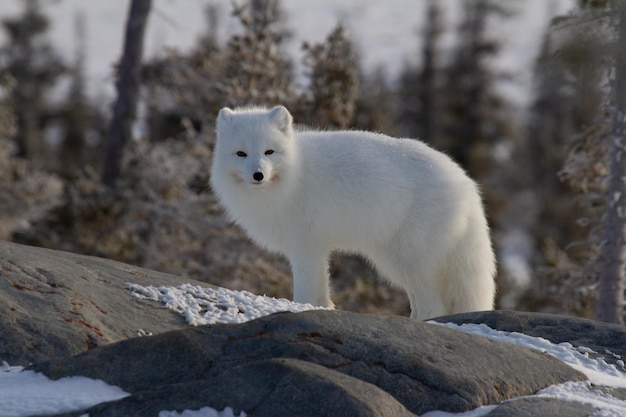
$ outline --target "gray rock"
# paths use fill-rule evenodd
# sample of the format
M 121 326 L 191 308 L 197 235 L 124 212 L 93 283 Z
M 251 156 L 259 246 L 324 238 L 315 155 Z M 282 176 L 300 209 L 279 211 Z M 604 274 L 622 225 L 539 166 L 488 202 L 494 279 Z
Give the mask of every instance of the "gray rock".
M 179 285 L 190 280 L 183 281 L 177 277 L 109 260 L 38 248 L 0 241 L 0 361 L 5 361 L 12 365 L 25 365 L 61 356 L 73 355 L 94 347 L 134 337 L 141 331 L 160 333 L 185 326 L 185 321 L 180 315 L 153 302 L 137 300 L 124 286 L 128 281 L 145 285 Z M 207 286 L 206 282 L 194 284 Z
M 168 386 L 150 391 L 143 391 L 119 401 L 98 405 L 83 411 L 94 417 L 156 416 L 162 410 L 200 409 L 208 404 L 219 410 L 238 404 L 234 411 L 237 416 L 242 410 L 257 417 L 293 416 L 308 417 L 331 416 L 396 417 L 416 417 L 391 396 L 373 385 L 312 363 L 294 359 L 273 359 L 243 364 L 209 379 Z M 79 416 L 79 412 L 62 416 Z
M 440 322 L 450 322 L 458 324 L 471 323 L 483 323 L 492 328 L 503 331 L 523 333 L 530 336 L 541 337 L 557 344 L 567 342 L 577 347 L 585 347 L 591 349 L 596 353 L 589 353 L 590 357 L 603 357 L 607 362 L 623 367 L 619 360 L 626 362 L 626 327 L 622 326 L 585 319 L 549 314 L 506 311 L 488 311 L 481 312 L 458 314 L 434 319 Z
M 135 299 L 125 287 L 126 282 L 173 286 L 191 281 L 109 260 L 0 242 L 0 359 L 17 366 L 39 361 L 33 368 L 55 378 L 78 375 L 102 379 L 131 393 L 127 398 L 63 415 L 76 417 L 88 412 L 92 416 L 158 415 L 161 410 L 199 409 L 208 405 L 219 410 L 228 406 L 260 416 L 290 415 L 309 416 L 410 416 L 432 410 L 458 412 L 527 395 L 552 384 L 585 379 L 584 375 L 544 354 L 402 317 L 323 311 L 278 314 L 240 325 L 218 325 L 188 328 L 181 316 L 153 302 Z M 486 323 L 491 327 L 589 347 L 614 364 L 626 353 L 626 339 L 622 327 L 571 318 L 530 313 L 486 312 L 437 319 L 443 321 Z M 568 410 L 582 410 L 583 406 L 537 398 L 527 398 L 503 403 L 492 411 L 492 416 L 578 415 Z M 153 332 L 155 336 L 136 338 L 138 330 Z M 621 399 L 626 391 L 616 389 L 609 393 Z
M 506 402 L 500 405 L 494 410 L 485 415 L 485 417 L 585 417 L 589 417 L 599 410 L 590 406 L 577 403 L 570 403 L 556 399 L 548 398 L 523 398 Z
M 418 414 L 433 410 L 459 412 L 529 394 L 552 384 L 587 379 L 584 375 L 545 354 L 403 317 L 378 315 L 364 315 L 339 311 L 311 311 L 302 313 L 280 313 L 242 324 L 222 324 L 183 329 L 145 338 L 128 340 L 91 350 L 71 358 L 60 358 L 32 367 L 54 379 L 66 376 L 80 375 L 103 380 L 133 394 L 144 396 L 160 390 L 171 390 L 174 384 L 187 384 L 205 381 L 238 389 L 236 385 L 228 385 L 228 372 L 243 365 L 250 366 L 280 358 L 289 358 L 316 364 L 304 393 L 280 383 L 285 373 L 268 374 L 255 383 L 274 395 L 281 395 L 275 388 L 289 389 L 282 399 L 282 407 L 303 407 L 315 392 L 319 392 L 316 404 L 324 402 L 329 381 L 343 387 L 347 377 L 359 380 L 387 393 L 412 413 Z M 207 397 L 205 405 L 217 408 L 226 405 L 249 412 L 246 403 L 234 397 L 231 403 L 212 403 Z

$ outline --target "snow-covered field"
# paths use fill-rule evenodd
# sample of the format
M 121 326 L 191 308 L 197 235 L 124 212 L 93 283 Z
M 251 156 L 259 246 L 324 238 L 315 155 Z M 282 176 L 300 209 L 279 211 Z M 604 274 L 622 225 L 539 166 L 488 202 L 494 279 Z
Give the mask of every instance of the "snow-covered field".
M 547 340 L 516 333 L 497 331 L 484 325 L 470 324 L 458 325 L 448 324 L 431 323 L 548 353 L 587 375 L 589 382 L 573 382 L 552 386 L 538 392 L 535 396 L 554 398 L 590 405 L 601 410 L 597 415 L 605 417 L 626 415 L 626 402 L 590 388 L 594 386 L 626 388 L 626 370 L 623 362 L 617 362 L 617 366 L 606 363 L 603 359 L 590 359 L 591 350 L 583 347 L 576 348 L 567 343 L 554 344 Z M 122 398 L 128 394 L 117 387 L 110 386 L 103 382 L 81 377 L 64 378 L 57 381 L 51 381 L 42 375 L 3 363 L 0 367 L 0 417 L 18 417 L 36 414 L 50 414 L 80 409 L 106 401 Z M 129 284 L 128 288 L 135 297 L 154 300 L 182 314 L 190 325 L 214 323 L 240 323 L 280 311 L 298 312 L 317 308 L 316 307 L 244 292 L 199 287 L 186 284 L 176 287 L 157 287 Z M 245 413 L 235 416 L 230 408 L 221 411 L 204 408 L 200 410 L 188 410 L 182 413 L 165 410 L 158 417 L 244 417 Z M 486 406 L 469 412 L 457 414 L 435 411 L 424 414 L 425 417 L 481 417 L 496 406 Z

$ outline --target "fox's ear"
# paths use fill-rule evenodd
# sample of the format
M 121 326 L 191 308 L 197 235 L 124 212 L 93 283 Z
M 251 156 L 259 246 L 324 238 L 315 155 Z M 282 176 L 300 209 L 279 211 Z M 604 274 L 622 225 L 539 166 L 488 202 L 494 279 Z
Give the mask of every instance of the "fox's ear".
M 291 115 L 285 107 L 281 106 L 276 106 L 270 110 L 269 115 L 270 122 L 282 132 L 286 135 L 290 135 L 292 130 L 292 124 L 293 120 Z
M 230 123 L 235 112 L 229 108 L 225 107 L 219 111 L 217 119 L 217 128 L 219 129 L 220 126 L 227 123 Z

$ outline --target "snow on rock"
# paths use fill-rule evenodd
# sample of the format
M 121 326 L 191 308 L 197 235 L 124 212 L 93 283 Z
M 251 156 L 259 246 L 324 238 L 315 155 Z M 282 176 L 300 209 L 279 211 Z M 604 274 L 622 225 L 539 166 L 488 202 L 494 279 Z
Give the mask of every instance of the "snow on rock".
M 161 411 L 158 417 L 246 417 L 246 413 L 242 411 L 239 415 L 234 414 L 234 412 L 231 407 L 227 407 L 221 412 L 209 407 L 205 407 L 198 410 L 186 410 L 180 413 L 173 411 Z
M 521 333 L 496 330 L 489 327 L 485 324 L 471 324 L 441 323 L 430 320 L 430 323 L 441 325 L 445 327 L 483 336 L 500 342 L 512 344 L 543 352 L 555 357 L 586 375 L 590 381 L 576 382 L 569 382 L 553 385 L 538 392 L 535 396 L 542 398 L 551 398 L 573 403 L 578 403 L 593 407 L 599 410 L 594 416 L 613 417 L 626 416 L 626 401 L 614 397 L 607 392 L 596 388 L 600 386 L 614 388 L 626 388 L 626 374 L 620 360 L 617 366 L 606 362 L 602 357 L 590 358 L 589 353 L 596 353 L 592 349 L 582 346 L 575 347 L 567 342 L 556 344 L 544 338 L 529 336 Z M 425 417 L 441 417 L 453 415 L 444 413 L 438 414 L 432 413 Z M 478 417 L 484 415 L 476 410 L 476 414 L 461 414 L 465 417 Z
M 117 400 L 130 395 L 117 387 L 109 385 L 102 381 L 81 377 L 66 377 L 53 382 L 42 374 L 27 370 L 23 370 L 23 367 L 12 367 L 4 363 L 0 368 L 0 416 L 5 417 L 18 417 L 45 414 L 53 414 L 84 409 L 103 402 Z
M 117 400 L 130 395 L 118 387 L 109 385 L 102 381 L 83 377 L 70 377 L 52 381 L 42 374 L 27 370 L 20 366 L 13 366 L 3 363 L 0 367 L 0 417 L 24 417 L 34 415 L 41 415 L 54 414 L 84 409 L 103 402 Z M 246 413 L 235 414 L 232 408 L 228 407 L 221 411 L 209 407 L 205 407 L 198 410 L 186 410 L 180 413 L 175 411 L 161 411 L 158 417 L 246 417 Z
M 626 374 L 616 366 L 608 363 L 601 358 L 591 359 L 588 355 L 593 350 L 583 347 L 576 348 L 567 342 L 555 344 L 544 338 L 530 336 L 520 333 L 495 330 L 484 324 L 470 324 L 440 323 L 432 321 L 430 323 L 436 324 L 470 333 L 480 335 L 498 341 L 537 350 L 553 356 L 587 375 L 591 383 L 598 385 L 626 388 Z
M 222 288 L 215 289 L 185 284 L 174 287 L 158 286 L 143 286 L 129 282 L 126 287 L 131 290 L 133 295 L 138 298 L 161 302 L 167 307 L 183 315 L 188 323 L 193 326 L 220 323 L 241 323 L 279 312 L 299 312 L 327 308 L 293 302 L 288 300 L 256 295 L 246 291 L 235 291 Z
M 579 403 L 594 407 L 600 411 L 593 416 L 613 416 L 618 417 L 626 415 L 626 401 L 617 399 L 609 394 L 600 390 L 593 390 L 591 382 L 569 382 L 548 387 L 538 392 L 535 396 L 549 398 L 553 398 L 572 403 Z
M 442 411 L 434 411 L 425 413 L 420 417 L 484 417 L 488 415 L 492 411 L 494 410 L 499 406 L 495 405 L 487 405 L 465 412 L 457 413 L 453 413 Z

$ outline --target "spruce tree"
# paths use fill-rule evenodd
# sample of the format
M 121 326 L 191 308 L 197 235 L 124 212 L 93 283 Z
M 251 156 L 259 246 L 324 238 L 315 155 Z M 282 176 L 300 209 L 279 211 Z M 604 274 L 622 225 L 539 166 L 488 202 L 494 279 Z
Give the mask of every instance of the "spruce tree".
M 626 79 L 626 3 L 622 0 L 604 0 L 586 1 L 582 0 L 578 10 L 567 19 L 564 28 L 578 35 L 572 43 L 576 48 L 561 47 L 558 54 L 579 65 L 571 66 L 581 78 L 580 84 L 596 85 L 599 98 L 588 95 L 578 97 L 583 106 L 579 114 L 593 117 L 591 123 L 579 129 L 561 173 L 562 177 L 579 190 L 579 194 L 592 212 L 587 221 L 592 226 L 587 242 L 590 249 L 584 260 L 591 276 L 596 279 L 589 287 L 597 293 L 596 319 L 617 323 L 624 323 L 624 285 L 626 261 L 626 172 L 625 145 Z M 601 104 L 594 106 L 592 99 Z
M 0 54 L 3 58 L 0 70 L 9 72 L 13 79 L 16 87 L 11 90 L 10 102 L 16 117 L 16 132 L 15 139 L 17 143 L 18 156 L 26 158 L 34 152 L 33 145 L 41 143 L 40 130 L 46 112 L 44 99 L 47 91 L 53 87 L 58 79 L 65 71 L 65 66 L 61 59 L 49 42 L 47 37 L 49 26 L 49 19 L 43 14 L 39 0 L 25 0 L 22 14 L 14 18 L 6 18 L 2 20 L 2 26 L 7 36 L 7 42 L 0 50 Z
M 85 137 L 90 120 L 90 107 L 86 93 L 85 67 L 86 39 L 85 16 L 78 13 L 75 17 L 75 36 L 77 43 L 75 54 L 75 60 L 70 71 L 70 87 L 63 113 L 65 132 L 60 152 L 59 170 L 64 177 L 72 177 L 83 163 L 84 155 Z
M 402 104 L 399 116 L 399 121 L 406 130 L 406 135 L 410 137 L 416 137 L 427 142 L 431 142 L 436 134 L 439 124 L 440 103 L 437 99 L 438 94 L 437 90 L 441 83 L 441 61 L 438 43 L 444 31 L 440 6 L 436 0 L 430 0 L 427 7 L 424 31 L 420 34 L 422 39 L 421 62 L 419 67 L 407 66 L 401 74 L 399 94 Z

